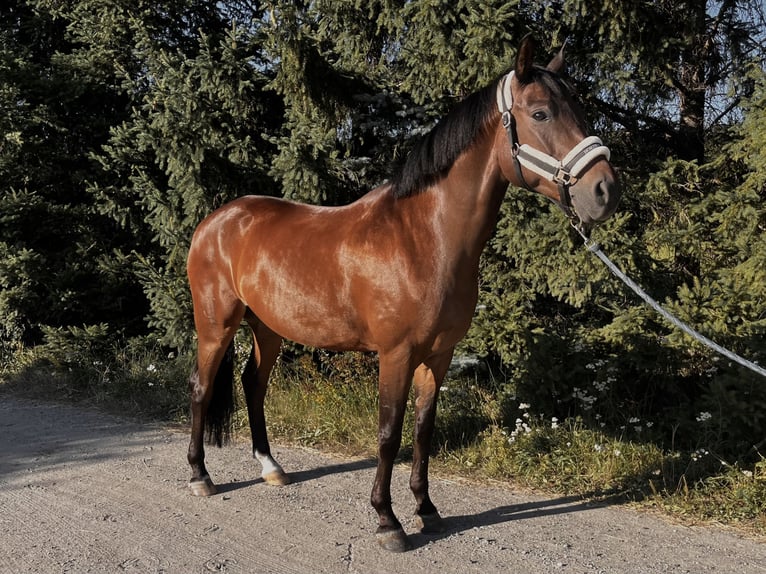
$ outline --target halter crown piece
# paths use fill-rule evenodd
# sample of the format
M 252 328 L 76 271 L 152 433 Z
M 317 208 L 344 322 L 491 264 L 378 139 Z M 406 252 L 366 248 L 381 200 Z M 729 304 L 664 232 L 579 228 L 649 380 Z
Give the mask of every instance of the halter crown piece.
M 599 157 L 610 160 L 610 151 L 598 137 L 592 136 L 584 138 L 560 161 L 553 157 L 526 144 L 519 144 L 515 126 L 515 120 L 512 114 L 513 98 L 511 87 L 514 72 L 512 71 L 501 79 L 498 84 L 496 96 L 498 109 L 502 115 L 502 122 L 508 134 L 516 171 L 520 181 L 526 188 L 530 189 L 521 172 L 521 166 L 558 185 L 560 198 L 559 205 L 570 219 L 579 220 L 572 205 L 569 187 L 575 184 L 582 173 Z

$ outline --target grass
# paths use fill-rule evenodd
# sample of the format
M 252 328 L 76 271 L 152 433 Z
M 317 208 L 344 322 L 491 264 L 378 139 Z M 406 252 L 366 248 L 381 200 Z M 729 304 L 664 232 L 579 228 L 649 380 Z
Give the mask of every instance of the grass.
M 758 536 L 766 535 L 766 460 L 761 457 L 749 465 L 727 463 L 702 448 L 689 453 L 663 447 L 630 429 L 614 432 L 576 417 L 559 420 L 535 413 L 533 407 L 520 402 L 511 413 L 486 381 L 473 375 L 448 378 L 440 395 L 432 468 L 438 474 L 505 481 L 543 492 L 628 501 L 645 508 L 657 509 L 689 522 L 730 524 Z M 108 349 L 109 362 L 96 353 L 77 347 L 0 350 L 0 389 L 35 398 L 81 402 L 114 412 L 173 423 L 187 423 L 187 383 L 190 359 L 176 356 L 143 339 Z M 266 404 L 271 439 L 279 442 L 306 445 L 347 455 L 375 456 L 377 427 L 376 361 L 373 356 L 362 354 L 333 355 L 320 352 L 277 363 Z M 412 448 L 412 409 L 406 418 L 401 458 L 406 461 Z M 241 408 L 235 418 L 235 432 L 248 433 L 247 412 Z
M 278 440 L 316 447 L 339 450 L 352 455 L 374 454 L 374 442 L 377 435 L 377 387 L 367 374 L 359 372 L 359 367 L 350 368 L 344 363 L 337 361 L 327 367 L 324 373 L 320 373 L 309 357 L 304 357 L 291 367 L 280 363 L 275 370 L 266 403 L 267 419 L 271 436 Z M 314 374 L 309 379 L 302 375 L 308 372 Z M 366 364 L 370 361 L 369 357 L 361 360 Z M 338 380 L 344 380 L 346 384 L 339 384 Z
M 135 340 L 110 350 L 108 360 L 100 353 L 78 353 L 76 362 L 71 360 L 72 353 L 52 353 L 43 346 L 27 349 L 18 349 L 15 353 L 0 352 L 0 388 L 27 398 L 54 401 L 71 401 L 96 406 L 106 411 L 139 418 L 181 423 L 188 421 L 188 395 L 185 382 L 188 378 L 191 363 L 188 357 L 180 357 L 161 349 L 158 345 Z

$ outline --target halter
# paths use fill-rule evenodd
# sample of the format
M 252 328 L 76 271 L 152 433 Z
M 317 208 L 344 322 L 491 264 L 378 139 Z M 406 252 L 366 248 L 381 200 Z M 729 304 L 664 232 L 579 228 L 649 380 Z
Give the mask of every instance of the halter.
M 549 155 L 534 148 L 527 144 L 519 144 L 515 120 L 512 113 L 513 101 L 511 85 L 514 72 L 512 71 L 501 79 L 497 87 L 497 106 L 502 115 L 502 122 L 508 134 L 515 170 L 518 178 L 527 190 L 533 191 L 526 181 L 521 170 L 522 166 L 548 180 L 557 183 L 560 201 L 556 202 L 575 226 L 579 227 L 580 219 L 574 209 L 569 188 L 577 182 L 579 177 L 597 157 L 603 157 L 608 161 L 610 157 L 610 151 L 598 137 L 592 136 L 584 138 L 560 161 Z

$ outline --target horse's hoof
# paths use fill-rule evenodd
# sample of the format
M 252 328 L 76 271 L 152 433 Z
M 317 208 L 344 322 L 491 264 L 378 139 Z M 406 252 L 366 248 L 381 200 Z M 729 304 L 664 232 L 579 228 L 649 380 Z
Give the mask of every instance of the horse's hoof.
M 206 476 L 198 480 L 191 480 L 188 484 L 193 496 L 210 496 L 216 494 L 217 490 L 209 476 Z
M 416 515 L 416 525 L 422 534 L 437 534 L 442 533 L 446 530 L 446 526 L 443 520 L 437 512 L 421 515 Z
M 291 483 L 291 481 L 289 476 L 284 472 L 280 470 L 276 470 L 267 474 L 261 475 L 264 482 L 270 485 L 277 486 L 283 486 Z
M 376 538 L 380 546 L 384 549 L 391 552 L 401 553 L 409 550 L 413 547 L 402 528 L 395 530 L 377 531 Z

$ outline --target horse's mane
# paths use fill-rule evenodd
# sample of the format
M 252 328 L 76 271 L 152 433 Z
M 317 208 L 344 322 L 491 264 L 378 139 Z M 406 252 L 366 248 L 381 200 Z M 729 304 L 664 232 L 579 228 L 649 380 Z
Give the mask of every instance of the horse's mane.
M 419 192 L 441 179 L 461 154 L 468 149 L 478 136 L 484 132 L 497 111 L 496 96 L 498 77 L 496 81 L 466 97 L 443 119 L 429 132 L 419 139 L 414 145 L 403 164 L 394 174 L 390 182 L 393 195 L 398 198 L 407 197 Z M 573 93 L 571 86 L 559 76 L 540 66 L 535 66 L 530 82 L 540 81 L 557 97 L 567 97 Z
M 391 189 L 395 197 L 400 198 L 415 194 L 442 178 L 455 161 L 475 140 L 486 128 L 496 111 L 496 81 L 488 86 L 466 97 L 444 118 L 429 132 L 419 139 L 409 153 L 405 161 L 391 179 Z

